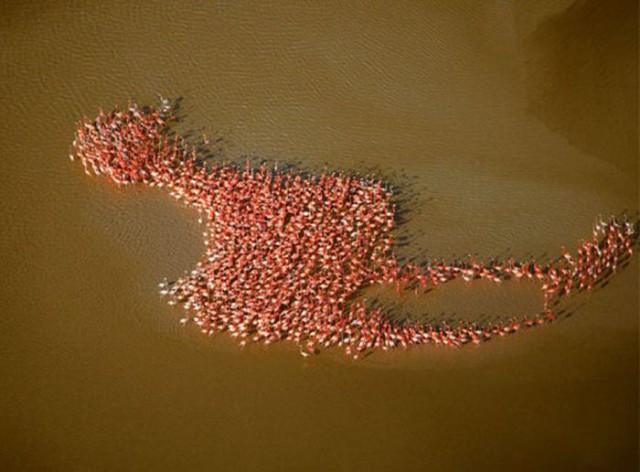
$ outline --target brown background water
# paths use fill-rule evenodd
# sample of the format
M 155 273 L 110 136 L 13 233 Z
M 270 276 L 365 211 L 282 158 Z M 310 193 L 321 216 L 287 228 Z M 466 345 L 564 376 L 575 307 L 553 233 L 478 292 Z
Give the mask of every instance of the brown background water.
M 143 105 L 157 96 L 184 97 L 185 127 L 223 138 L 220 148 L 228 159 L 249 155 L 311 167 L 373 172 L 407 190 L 408 223 L 399 231 L 411 244 L 398 250 L 401 255 L 551 256 L 589 234 L 595 215 L 638 209 L 637 3 L 630 1 L 452 2 L 440 0 L 345 5 L 341 2 L 76 2 L 62 9 L 50 1 L 0 6 L 0 154 L 0 369 L 0 465 L 5 470 L 638 470 L 638 258 L 605 288 L 570 299 L 570 317 L 526 333 L 462 350 L 427 348 L 373 355 L 356 364 L 333 352 L 304 360 L 289 346 L 239 348 L 223 337 L 211 341 L 176 323 L 182 313 L 165 305 L 156 294 L 156 282 L 190 268 L 203 248 L 195 218 L 161 193 L 141 188 L 117 189 L 85 174 L 66 158 L 76 119 L 133 98 Z M 405 306 L 420 316 L 458 317 L 529 312 L 538 308 L 539 298 L 526 283 L 504 286 L 451 284 Z

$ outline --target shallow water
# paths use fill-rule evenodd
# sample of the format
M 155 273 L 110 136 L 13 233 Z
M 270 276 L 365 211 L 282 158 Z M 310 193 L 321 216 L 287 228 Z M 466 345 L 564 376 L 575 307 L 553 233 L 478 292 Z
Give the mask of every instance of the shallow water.
M 156 293 L 156 283 L 190 268 L 203 248 L 195 218 L 160 191 L 139 188 L 119 189 L 87 176 L 66 158 L 76 119 L 131 98 L 142 104 L 162 95 L 183 98 L 184 128 L 223 139 L 216 147 L 226 160 L 254 156 L 305 168 L 373 172 L 404 190 L 407 223 L 397 232 L 410 243 L 397 249 L 402 256 L 551 257 L 589 235 L 595 215 L 638 210 L 637 5 L 632 2 L 538 2 L 528 7 L 499 1 L 453 3 L 442 1 L 349 8 L 339 4 L 220 2 L 215 5 L 108 2 L 60 8 L 34 3 L 0 10 L 0 102 L 3 107 L 0 194 L 1 312 L 0 458 L 6 470 L 579 470 L 638 470 L 638 258 L 601 289 L 569 299 L 568 316 L 551 325 L 465 350 L 425 348 L 372 355 L 356 364 L 335 351 L 305 360 L 290 346 L 251 346 L 241 350 L 225 336 L 210 340 L 179 326 L 180 311 L 165 305 Z M 416 300 L 409 297 L 398 305 L 415 316 L 446 317 L 501 316 L 539 306 L 526 283 L 503 288 L 452 283 Z

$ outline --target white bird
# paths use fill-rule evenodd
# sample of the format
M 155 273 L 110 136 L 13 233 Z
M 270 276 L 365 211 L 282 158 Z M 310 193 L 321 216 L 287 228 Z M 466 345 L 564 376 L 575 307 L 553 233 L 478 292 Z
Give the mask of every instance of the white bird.
M 311 354 L 310 353 L 303 350 L 302 347 L 299 347 L 300 353 L 304 358 L 310 357 Z

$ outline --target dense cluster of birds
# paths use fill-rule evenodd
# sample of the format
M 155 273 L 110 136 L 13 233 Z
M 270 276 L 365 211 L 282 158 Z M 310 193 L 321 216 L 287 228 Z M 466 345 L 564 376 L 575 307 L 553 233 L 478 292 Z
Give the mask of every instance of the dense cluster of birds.
M 159 107 L 130 106 L 100 113 L 93 121 L 87 118 L 78 123 L 70 159 L 79 159 L 88 175 L 102 175 L 119 185 L 139 183 L 168 188 L 171 195 L 199 211 L 207 250 L 194 269 L 175 281 L 160 283 L 160 293 L 169 297 L 169 304 L 181 304 L 189 313 L 181 322 L 194 322 L 205 334 L 228 332 L 242 343 L 288 341 L 296 343 L 304 357 L 330 346 L 343 346 L 348 354 L 357 358 L 367 351 L 430 343 L 458 346 L 516 332 L 555 319 L 549 303 L 551 297 L 569 294 L 572 289 L 589 289 L 615 270 L 622 259 L 631 254 L 636 240 L 635 225 L 621 217 L 596 222 L 591 240 L 581 242 L 574 256 L 565 250 L 559 259 L 548 264 L 510 260 L 484 263 L 473 260 L 400 265 L 393 252 L 395 213 L 391 190 L 380 181 L 329 172 L 314 177 L 257 167 L 226 164 L 204 165 L 196 148 L 179 136 L 168 132 L 173 110 L 165 99 Z M 397 321 L 379 309 L 367 307 L 356 292 L 373 284 L 390 284 L 399 291 L 409 289 L 420 292 L 459 277 L 467 281 L 486 279 L 499 283 L 505 280 L 527 278 L 540 282 L 545 302 L 539 313 L 498 323 L 429 324 L 416 321 Z

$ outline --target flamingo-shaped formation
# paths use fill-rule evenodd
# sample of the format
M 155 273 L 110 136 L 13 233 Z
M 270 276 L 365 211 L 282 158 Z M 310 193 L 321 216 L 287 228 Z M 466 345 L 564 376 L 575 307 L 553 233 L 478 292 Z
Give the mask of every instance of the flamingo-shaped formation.
M 409 264 L 400 266 L 393 252 L 395 207 L 391 202 L 392 192 L 380 181 L 355 177 L 340 173 L 326 173 L 313 177 L 271 170 L 263 166 L 204 165 L 196 149 L 179 136 L 170 135 L 167 123 L 173 118 L 170 104 L 164 99 L 159 108 L 131 106 L 106 113 L 101 111 L 95 120 L 84 119 L 77 126 L 71 159 L 80 159 L 87 174 L 103 175 L 118 185 L 138 183 L 167 188 L 172 196 L 200 212 L 206 251 L 192 271 L 176 281 L 160 283 L 160 293 L 169 296 L 169 304 L 182 304 L 189 314 L 182 322 L 194 321 L 205 335 L 227 331 L 242 343 L 288 341 L 296 343 L 304 357 L 330 346 L 343 346 L 347 354 L 357 358 L 367 351 L 431 343 L 458 346 L 505 335 L 555 319 L 548 302 L 553 296 L 568 295 L 572 289 L 589 289 L 616 270 L 621 260 L 631 254 L 636 240 L 635 225 L 624 218 L 597 222 L 590 240 L 581 242 L 574 256 L 565 251 L 557 261 L 546 265 L 512 260 L 484 264 L 471 259 L 460 262 L 439 261 L 421 266 Z M 463 322 L 456 326 L 396 321 L 378 309 L 369 309 L 355 294 L 371 284 L 393 284 L 397 290 L 425 291 L 459 277 L 467 281 L 484 278 L 498 283 L 510 279 L 528 278 L 540 282 L 544 301 L 540 312 L 498 323 L 479 324 Z

